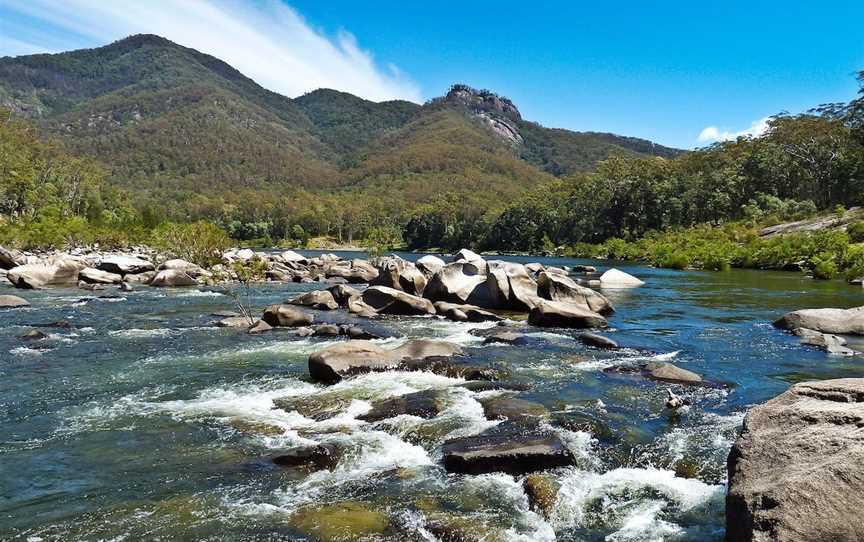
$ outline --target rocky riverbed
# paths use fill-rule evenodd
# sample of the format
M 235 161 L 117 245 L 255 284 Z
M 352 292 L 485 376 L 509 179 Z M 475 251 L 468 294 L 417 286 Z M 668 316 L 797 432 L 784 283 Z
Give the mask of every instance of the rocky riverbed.
M 839 283 L 812 283 L 792 274 L 747 272 L 699 273 L 618 266 L 621 273 L 588 261 L 519 258 L 487 259 L 465 250 L 447 259 L 402 255 L 371 262 L 361 255 L 227 252 L 220 267 L 194 271 L 143 249 L 131 254 L 34 255 L 58 277 L 76 275 L 60 284 L 49 278 L 35 289 L 17 288 L 32 262 L 13 260 L 0 295 L 0 378 L 3 471 L 0 539 L 211 538 L 297 540 L 721 540 L 726 528 L 727 459 L 747 409 L 782 393 L 794 382 L 861 375 L 857 356 L 830 355 L 772 327 L 771 322 L 794 309 L 864 305 L 862 291 Z M 741 511 L 759 517 L 760 467 L 774 460 L 769 454 L 753 459 L 767 430 L 755 422 L 736 447 L 749 463 L 729 468 L 744 481 L 730 492 Z M 216 273 L 240 269 L 245 261 L 264 269 L 269 280 L 244 287 Z M 185 279 L 175 285 L 149 286 L 164 270 Z M 72 266 L 58 263 L 65 257 L 84 260 Z M 818 333 L 841 334 L 808 322 Z

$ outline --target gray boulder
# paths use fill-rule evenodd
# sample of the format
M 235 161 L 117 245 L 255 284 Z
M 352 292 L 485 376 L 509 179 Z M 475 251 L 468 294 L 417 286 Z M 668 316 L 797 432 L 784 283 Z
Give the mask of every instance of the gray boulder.
M 701 376 L 693 372 L 678 367 L 670 363 L 664 362 L 652 362 L 645 365 L 646 376 L 654 380 L 674 383 L 695 384 L 702 383 L 703 380 Z
M 347 307 L 351 299 L 359 299 L 361 296 L 361 292 L 352 287 L 344 284 L 338 284 L 332 286 L 327 289 L 331 294 L 338 305 L 342 307 Z
M 374 281 L 378 275 L 378 270 L 367 261 L 359 259 L 355 259 L 350 262 L 330 260 L 324 260 L 325 264 L 325 277 L 328 279 L 343 279 L 350 283 L 368 283 Z
M 194 286 L 199 284 L 197 280 L 184 271 L 179 269 L 166 269 L 158 272 L 149 284 L 154 287 L 175 287 Z
M 437 256 L 431 255 L 425 255 L 417 260 L 415 264 L 418 269 L 428 278 L 430 278 L 442 268 L 446 265 L 446 262 Z
M 266 308 L 261 319 L 263 321 L 272 327 L 295 327 L 308 326 L 312 324 L 314 320 L 314 316 L 297 309 L 289 305 L 283 304 L 275 304 Z
M 859 513 L 864 506 L 864 378 L 850 378 L 796 384 L 783 394 L 750 410 L 745 418 L 743 430 L 728 456 L 728 491 L 726 499 L 726 540 L 731 542 L 746 541 L 839 541 L 850 542 L 864 540 L 864 524 Z
M 802 328 L 797 328 L 792 332 L 799 337 L 801 343 L 817 347 L 832 355 L 841 355 L 848 356 L 857 354 L 856 351 L 846 346 L 847 342 L 843 337 L 837 335 L 822 333 L 818 331 Z
M 155 265 L 151 262 L 134 256 L 120 255 L 110 255 L 102 259 L 96 267 L 99 270 L 118 275 L 137 274 L 155 270 Z
M 827 308 L 798 310 L 786 314 L 774 322 L 775 326 L 782 329 L 792 330 L 803 328 L 831 334 L 849 334 L 864 335 L 864 307 L 857 307 L 848 309 Z
M 436 311 L 431 301 L 396 289 L 382 286 L 372 286 L 363 291 L 362 301 L 378 313 L 383 314 L 406 315 L 434 315 Z
M 604 328 L 608 325 L 606 319 L 601 315 L 586 309 L 581 306 L 560 302 L 543 300 L 530 311 L 528 320 L 529 324 L 542 327 L 585 328 Z
M 320 310 L 334 310 L 340 307 L 329 290 L 316 290 L 302 294 L 287 301 L 285 303 L 307 307 Z
M 158 267 L 158 271 L 179 271 L 195 279 L 208 276 L 211 274 L 199 266 L 193 263 L 180 259 L 172 259 L 164 262 Z
M 456 304 L 439 301 L 433 304 L 439 315 L 455 321 L 468 321 L 472 322 L 495 321 L 501 320 L 501 317 L 493 313 L 484 310 L 477 306 L 465 304 Z
M 544 418 L 548 418 L 551 414 L 544 405 L 534 402 L 512 397 L 500 396 L 480 400 L 483 407 L 486 418 L 492 420 L 507 419 L 512 420 L 529 417 Z
M 13 295 L 0 295 L 0 309 L 17 308 L 30 306 L 30 303 L 26 300 L 20 297 Z
M 625 272 L 613 268 L 606 271 L 599 277 L 600 285 L 604 288 L 625 288 L 636 287 L 644 285 L 645 283 L 639 279 Z
M 434 301 L 445 301 L 463 304 L 467 303 L 475 289 L 486 281 L 485 273 L 481 273 L 479 268 L 470 263 L 461 261 L 444 265 L 429 281 L 423 294 L 428 298 Z
M 119 284 L 123 282 L 123 278 L 121 275 L 93 268 L 85 268 L 80 271 L 78 276 L 81 281 L 93 284 Z
M 571 465 L 575 464 L 575 458 L 554 432 L 534 424 L 521 421 L 506 421 L 480 434 L 448 440 L 442 445 L 444 467 L 449 472 L 469 474 L 480 474 L 494 472 L 503 472 L 514 475 Z
M 10 250 L 0 246 L 0 269 L 11 269 L 26 263 L 24 256 L 18 250 Z
M 18 288 L 29 289 L 38 289 L 50 286 L 72 285 L 77 283 L 79 271 L 87 266 L 85 262 L 72 258 L 56 258 L 50 263 L 37 263 L 21 265 L 8 270 L 7 279 Z
M 476 261 L 484 261 L 483 257 L 476 253 L 468 249 L 463 248 L 453 255 L 451 262 L 465 261 L 469 262 Z
M 612 305 L 605 296 L 589 288 L 580 285 L 565 275 L 552 273 L 547 270 L 539 274 L 537 279 L 538 293 L 543 298 L 554 301 L 559 301 L 576 305 L 580 305 L 591 311 L 604 315 L 610 314 L 614 312 Z
M 585 332 L 587 333 L 582 333 L 577 337 L 582 343 L 596 348 L 607 349 L 614 349 L 618 348 L 618 344 L 613 340 L 607 337 L 598 334 Z
M 371 283 L 374 285 L 379 285 L 403 291 L 412 295 L 422 296 L 427 283 L 426 276 L 412 263 L 396 256 L 381 259 L 377 267 L 377 278 Z

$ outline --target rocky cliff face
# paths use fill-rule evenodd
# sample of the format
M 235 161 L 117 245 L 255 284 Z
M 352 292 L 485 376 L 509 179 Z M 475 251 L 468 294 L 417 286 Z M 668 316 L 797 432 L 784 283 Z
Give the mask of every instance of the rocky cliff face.
M 849 378 L 797 384 L 781 395 L 749 411 L 745 420 L 743 432 L 731 450 L 728 461 L 729 487 L 727 498 L 727 541 L 786 542 L 823 541 L 848 542 L 864 540 L 864 521 L 860 518 L 864 505 L 864 378 Z
M 466 85 L 458 84 L 452 86 L 443 101 L 448 104 L 467 109 L 470 114 L 480 121 L 502 140 L 512 145 L 523 143 L 523 138 L 519 131 L 517 122 L 521 121 L 521 115 L 517 108 L 508 98 L 500 96 L 488 90 L 478 90 Z

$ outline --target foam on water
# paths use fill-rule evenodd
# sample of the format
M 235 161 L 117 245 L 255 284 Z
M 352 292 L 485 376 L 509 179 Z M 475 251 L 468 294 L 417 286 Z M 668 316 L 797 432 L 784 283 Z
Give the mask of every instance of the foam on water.
M 154 297 L 170 297 L 183 298 L 206 297 L 222 297 L 226 295 L 220 292 L 209 290 L 181 290 L 162 293 Z
M 679 531 L 679 527 L 670 521 L 669 515 L 678 512 L 687 512 L 699 507 L 722 506 L 722 498 L 725 492 L 724 485 L 710 485 L 698 480 L 676 477 L 674 471 L 651 468 L 619 468 L 603 473 L 589 472 L 571 468 L 561 479 L 561 487 L 552 520 L 556 528 L 581 527 L 588 525 L 604 524 L 612 533 L 607 540 L 660 540 Z M 603 504 L 598 510 L 596 503 Z
M 109 336 L 122 338 L 135 339 L 162 338 L 180 335 L 187 332 L 198 331 L 212 331 L 216 329 L 215 327 L 197 326 L 199 327 L 177 328 L 164 328 L 146 329 L 134 328 L 118 330 L 113 330 L 108 332 Z

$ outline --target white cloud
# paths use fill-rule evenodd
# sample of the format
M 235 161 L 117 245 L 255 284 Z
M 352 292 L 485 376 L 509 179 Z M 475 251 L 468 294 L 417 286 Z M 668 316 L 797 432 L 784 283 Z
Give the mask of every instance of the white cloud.
M 56 0 L 30 0 L 23 2 L 0 0 L 0 7 L 28 18 L 40 25 L 52 28 L 54 32 L 68 35 L 70 44 L 79 44 L 83 41 L 106 43 L 136 33 L 158 34 L 180 44 L 220 58 L 268 89 L 293 97 L 318 88 L 334 88 L 372 100 L 405 99 L 417 102 L 423 101 L 418 86 L 392 65 L 382 68 L 377 65 L 371 53 L 361 48 L 353 35 L 343 30 L 334 39 L 313 28 L 293 9 L 277 0 L 264 0 L 252 3 L 230 2 L 226 0 Z M 20 43 L 34 44 L 33 38 L 26 39 L 27 29 L 21 29 L 15 43 L 5 38 L 0 41 L 0 54 L 22 54 Z M 58 49 L 54 43 L 44 46 L 45 51 Z M 26 52 L 34 52 L 30 46 Z
M 765 133 L 768 129 L 768 122 L 771 117 L 765 117 L 753 122 L 749 128 L 741 131 L 733 132 L 721 129 L 716 126 L 709 126 L 703 129 L 697 138 L 699 142 L 711 142 L 735 140 L 740 137 L 759 137 Z

